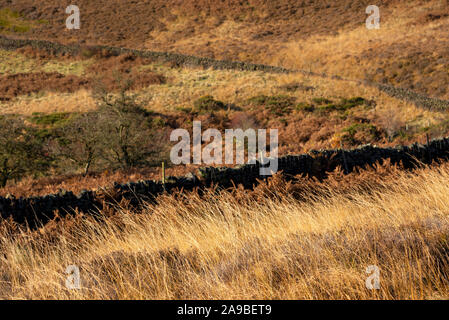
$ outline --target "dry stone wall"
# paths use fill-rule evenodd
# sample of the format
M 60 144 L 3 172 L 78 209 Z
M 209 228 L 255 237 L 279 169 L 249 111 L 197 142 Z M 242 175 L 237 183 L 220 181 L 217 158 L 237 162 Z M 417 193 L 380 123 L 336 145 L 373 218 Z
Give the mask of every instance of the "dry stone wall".
M 54 42 L 39 40 L 17 39 L 11 39 L 0 35 L 0 48 L 7 50 L 14 50 L 25 47 L 30 46 L 34 48 L 57 54 L 62 54 L 79 55 L 86 51 L 97 52 L 95 51 L 106 50 L 110 53 L 117 55 L 124 54 L 133 54 L 137 56 L 153 59 L 160 62 L 169 62 L 176 66 L 199 66 L 205 68 L 210 68 L 224 70 L 259 71 L 275 73 L 289 73 L 300 72 L 309 75 L 335 79 L 339 80 L 356 82 L 370 86 L 375 87 L 379 90 L 395 98 L 407 101 L 412 103 L 419 107 L 432 110 L 449 110 L 449 101 L 426 96 L 405 88 L 399 88 L 389 85 L 368 81 L 345 79 L 339 76 L 330 76 L 324 73 L 318 73 L 301 70 L 291 70 L 280 67 L 234 61 L 216 60 L 208 58 L 192 56 L 166 52 L 160 52 L 105 46 L 93 46 L 85 47 L 75 44 L 65 45 Z
M 85 47 L 75 44 L 69 45 L 65 45 L 53 42 L 40 40 L 12 39 L 0 35 L 0 48 L 7 50 L 15 50 L 28 46 L 56 54 L 68 54 L 76 56 L 90 51 L 91 53 L 98 52 L 102 50 L 106 50 L 113 55 L 132 54 L 140 57 L 149 58 L 162 62 L 170 62 L 177 66 L 198 66 L 206 68 L 251 71 L 260 71 L 278 73 L 289 73 L 289 70 L 279 67 L 234 61 L 218 60 L 202 57 L 191 56 L 166 52 L 160 52 L 105 46 L 93 46 Z
M 449 110 L 449 101 L 435 98 L 431 98 L 427 96 L 413 91 L 405 88 L 399 88 L 389 85 L 372 82 L 365 82 L 365 84 L 372 86 L 385 93 L 392 97 L 410 102 L 414 104 L 418 107 L 434 111 L 442 111 Z
M 103 189 L 92 191 L 84 191 L 77 195 L 66 191 L 41 197 L 21 198 L 11 196 L 4 198 L 0 196 L 0 214 L 2 219 L 11 219 L 22 224 L 27 224 L 32 228 L 45 223 L 54 218 L 56 213 L 62 216 L 76 212 L 94 213 L 102 210 L 105 205 L 117 204 L 124 200 L 131 205 L 138 208 L 142 201 L 152 201 L 158 195 L 164 192 L 170 193 L 191 190 L 197 188 L 201 189 L 213 185 L 223 188 L 227 188 L 240 184 L 247 188 L 251 188 L 264 178 L 259 175 L 260 163 L 239 166 L 235 168 L 223 168 L 209 167 L 200 169 L 197 176 L 192 174 L 182 177 L 169 177 L 167 183 L 152 180 L 148 181 L 132 182 L 125 184 L 116 184 L 110 189 Z M 381 163 L 388 159 L 394 164 L 402 163 L 407 170 L 423 164 L 429 164 L 434 161 L 449 160 L 449 139 L 445 138 L 431 141 L 428 145 L 414 144 L 410 146 L 399 146 L 395 148 L 379 148 L 370 145 L 351 150 L 332 150 L 314 151 L 308 154 L 300 155 L 289 155 L 278 159 L 279 170 L 288 177 L 299 175 L 322 178 L 339 166 L 347 173 L 351 172 L 356 168 L 361 168 L 374 165 L 377 161 Z

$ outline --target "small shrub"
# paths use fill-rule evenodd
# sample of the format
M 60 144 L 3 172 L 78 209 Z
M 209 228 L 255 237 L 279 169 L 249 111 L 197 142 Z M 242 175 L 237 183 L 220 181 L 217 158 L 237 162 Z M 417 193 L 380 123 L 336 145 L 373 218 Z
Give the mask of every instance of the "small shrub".
M 304 91 L 312 91 L 315 89 L 314 87 L 305 85 L 301 83 L 295 82 L 291 83 L 290 83 L 279 86 L 279 89 L 284 90 L 288 92 L 294 92 L 299 90 Z
M 84 58 L 88 59 L 100 54 L 101 50 L 99 48 L 92 46 L 81 47 L 80 55 Z
M 247 102 L 249 105 L 258 106 L 265 105 L 265 104 L 269 98 L 269 97 L 264 95 L 260 95 L 248 99 Z
M 152 126 L 157 128 L 158 127 L 162 128 L 167 125 L 167 123 L 163 118 L 159 117 L 154 117 L 151 121 Z
M 295 103 L 296 98 L 292 97 L 283 95 L 273 96 L 269 96 L 262 95 L 253 97 L 248 100 L 249 105 L 262 105 L 269 109 L 271 113 L 280 116 L 290 113 Z
M 200 112 L 211 112 L 220 110 L 225 109 L 226 105 L 222 102 L 217 100 L 215 100 L 213 96 L 208 95 L 200 98 L 194 102 L 194 109 Z
M 181 111 L 179 112 L 190 114 L 192 112 L 192 108 L 186 107 L 176 107 L 176 110 Z
M 349 109 L 362 105 L 367 104 L 367 100 L 361 97 L 353 97 L 355 98 L 346 99 L 342 99 L 339 105 L 339 110 L 345 110 Z
M 48 168 L 51 160 L 47 157 L 44 146 L 34 133 L 34 129 L 25 125 L 22 119 L 15 117 L 4 118 L 3 116 L 0 120 L 0 188 L 5 187 L 7 182 L 12 179 L 19 179 L 27 175 L 33 174 L 36 175 L 45 172 Z
M 316 108 L 312 105 L 304 102 L 300 102 L 296 107 L 296 108 L 298 111 L 309 112 L 313 112 L 315 109 Z
M 49 139 L 53 137 L 54 136 L 54 132 L 52 130 L 46 129 L 39 129 L 34 132 L 34 137 L 39 141 L 44 142 L 44 141 Z
M 341 111 L 345 112 L 355 107 L 362 105 L 369 105 L 372 103 L 361 97 L 356 97 L 354 98 L 346 99 L 344 98 L 339 101 L 341 102 L 335 103 L 328 99 L 324 98 L 316 98 L 312 99 L 313 103 L 318 106 L 313 108 L 320 113 L 325 113 L 335 111 Z
M 330 112 L 334 111 L 339 110 L 339 105 L 333 104 L 332 103 L 330 104 L 322 105 L 317 108 L 318 111 L 323 112 Z
M 319 105 L 323 105 L 330 104 L 333 102 L 331 100 L 324 98 L 313 98 L 312 100 L 315 104 Z
M 342 141 L 347 145 L 352 146 L 358 145 L 366 143 L 370 143 L 376 140 L 380 137 L 380 133 L 378 129 L 374 125 L 367 123 L 355 123 L 350 126 L 343 129 L 341 137 Z
M 387 137 L 390 142 L 396 137 L 401 129 L 406 126 L 405 122 L 392 107 L 382 112 L 377 114 L 377 122 L 385 131 Z

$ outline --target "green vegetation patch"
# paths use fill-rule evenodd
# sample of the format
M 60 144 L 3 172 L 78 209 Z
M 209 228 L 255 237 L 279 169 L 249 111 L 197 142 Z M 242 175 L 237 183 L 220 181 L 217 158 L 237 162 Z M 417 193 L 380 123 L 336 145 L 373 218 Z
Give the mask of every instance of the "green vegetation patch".
M 296 107 L 296 108 L 298 111 L 307 112 L 313 112 L 315 110 L 315 106 L 312 104 L 307 103 L 303 102 L 300 102 Z
M 356 123 L 347 127 L 342 130 L 342 142 L 348 145 L 353 146 L 362 144 L 366 143 L 370 143 L 380 138 L 381 134 L 377 127 L 371 124 L 367 123 Z
M 344 112 L 356 107 L 363 105 L 370 106 L 372 102 L 360 97 L 355 97 L 348 99 L 344 98 L 337 102 L 333 102 L 332 100 L 325 98 L 313 98 L 311 103 L 307 103 L 303 102 L 297 105 L 296 108 L 298 111 L 309 112 L 328 113 L 334 111 L 340 111 Z
M 61 126 L 65 125 L 71 119 L 72 115 L 72 113 L 63 112 L 61 113 L 52 113 L 48 114 L 38 112 L 34 113 L 33 113 L 29 121 L 36 125 L 54 127 Z
M 82 61 L 75 61 L 71 62 L 54 60 L 49 60 L 41 67 L 41 71 L 50 73 L 53 72 L 57 72 L 64 75 L 69 75 L 82 76 L 85 72 L 87 66 L 93 62 L 84 60 Z
M 4 32 L 7 33 L 24 33 L 29 31 L 33 27 L 33 22 L 25 20 L 21 14 L 8 8 L 0 9 L 0 33 Z
M 353 97 L 355 98 L 346 99 L 342 99 L 339 104 L 338 107 L 340 110 L 347 110 L 358 106 L 365 105 L 370 105 L 370 102 L 365 99 L 361 97 Z
M 333 103 L 331 102 L 333 101 L 325 98 L 319 97 L 321 98 L 313 98 L 312 100 L 314 104 L 321 105 L 325 105 Z
M 215 100 L 213 96 L 208 95 L 200 98 L 194 102 L 194 109 L 199 112 L 211 112 L 221 110 L 226 108 L 226 104 L 220 101 L 216 100 Z
M 248 99 L 247 104 L 254 106 L 264 106 L 269 109 L 271 113 L 280 116 L 291 113 L 292 109 L 296 102 L 296 98 L 284 95 L 271 96 L 259 95 Z

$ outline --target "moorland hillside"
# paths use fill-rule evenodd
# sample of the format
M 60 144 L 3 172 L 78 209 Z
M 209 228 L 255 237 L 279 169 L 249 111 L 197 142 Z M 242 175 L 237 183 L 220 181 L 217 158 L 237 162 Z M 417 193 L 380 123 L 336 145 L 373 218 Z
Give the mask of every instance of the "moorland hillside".
M 447 140 L 430 140 L 449 135 L 448 104 L 449 0 L 377 1 L 381 14 L 381 29 L 369 31 L 365 26 L 367 1 L 331 0 L 185 0 L 80 0 L 81 30 L 65 29 L 67 0 L 0 0 L 0 229 L 0 299 L 448 299 L 449 258 L 448 217 L 449 165 L 435 158 L 447 159 Z M 192 175 L 200 165 L 170 165 L 170 132 L 181 127 L 191 133 L 193 121 L 201 121 L 202 129 L 279 129 L 279 155 L 304 154 L 298 157 L 285 156 L 279 173 L 263 181 L 244 167 L 229 169 L 208 168 L 199 178 Z M 67 266 L 79 266 L 82 285 L 76 290 L 67 290 Z M 368 266 L 378 266 L 381 276 L 379 291 L 366 288 Z M 161 179 L 161 163 L 168 164 L 163 182 L 126 183 L 135 180 Z M 168 193 L 176 181 L 187 181 L 192 187 Z M 220 184 L 204 183 L 224 180 L 226 173 L 238 178 Z M 235 60 L 279 67 L 253 67 Z M 426 166 L 407 166 L 413 158 Z M 398 145 L 414 144 L 408 148 L 389 148 Z M 96 44 L 121 48 L 98 48 Z M 197 57 L 233 60 L 219 61 Z
M 449 80 L 447 57 L 449 6 L 447 0 L 377 1 L 381 16 L 381 29 L 368 31 L 365 26 L 366 8 L 372 2 L 343 0 L 292 1 L 288 0 L 276 1 L 252 0 L 202 1 L 135 1 L 125 0 L 77 1 L 81 11 L 81 29 L 69 31 L 65 28 L 66 8 L 71 1 L 44 0 L 37 3 L 31 0 L 0 0 L 2 26 L 0 32 L 12 34 L 17 37 L 54 40 L 67 43 L 103 44 L 181 53 L 214 58 L 247 61 L 315 71 L 352 78 L 373 80 L 406 87 L 434 96 L 448 98 L 449 92 L 446 85 Z

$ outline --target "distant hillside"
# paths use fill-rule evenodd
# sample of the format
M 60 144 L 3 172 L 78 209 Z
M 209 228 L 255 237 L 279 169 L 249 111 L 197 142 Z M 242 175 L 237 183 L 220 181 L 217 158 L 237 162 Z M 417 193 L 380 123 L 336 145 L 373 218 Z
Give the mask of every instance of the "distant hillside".
M 259 0 L 227 0 L 221 1 L 199 0 L 162 0 L 144 1 L 122 0 L 100 0 L 96 1 L 82 0 L 76 2 L 81 11 L 82 28 L 77 32 L 66 32 L 64 21 L 66 17 L 65 8 L 73 2 L 66 0 L 45 0 L 37 2 L 32 0 L 20 0 L 14 1 L 0 0 L 1 7 L 10 8 L 21 13 L 28 19 L 49 21 L 28 34 L 41 38 L 44 37 L 63 41 L 80 40 L 127 46 L 155 46 L 166 49 L 183 48 L 189 50 L 198 50 L 203 53 L 217 55 L 235 54 L 241 51 L 252 53 L 263 48 L 262 43 L 274 42 L 278 43 L 301 38 L 305 38 L 315 34 L 335 34 L 337 30 L 343 27 L 353 28 L 365 21 L 365 7 L 371 3 L 366 0 L 356 2 L 349 0 L 304 0 L 300 1 L 284 0 L 273 1 Z M 383 4 L 401 2 L 400 1 L 379 1 Z
M 221 59 L 227 59 L 279 65 L 285 67 L 306 69 L 360 79 L 367 79 L 405 87 L 440 98 L 449 98 L 449 63 L 449 49 L 446 44 L 449 40 L 449 4 L 448 0 L 414 1 L 394 0 L 390 1 L 314 0 L 283 0 L 275 1 L 257 0 L 193 1 L 174 0 L 160 1 L 102 0 L 95 1 L 81 0 L 76 3 L 81 8 L 81 29 L 74 31 L 65 30 L 66 8 L 72 1 L 44 0 L 37 3 L 33 0 L 0 0 L 0 7 L 10 9 L 20 16 L 14 18 L 17 26 L 7 22 L 9 28 L 0 28 L 0 33 L 13 33 L 16 37 L 56 40 L 62 42 L 80 42 L 90 44 L 104 44 L 182 53 Z M 381 11 L 381 30 L 367 30 L 365 26 L 366 15 L 365 10 L 368 4 L 377 4 Z

